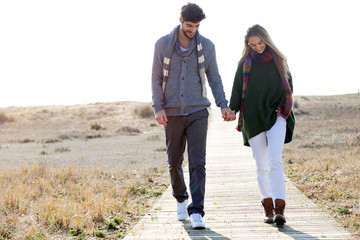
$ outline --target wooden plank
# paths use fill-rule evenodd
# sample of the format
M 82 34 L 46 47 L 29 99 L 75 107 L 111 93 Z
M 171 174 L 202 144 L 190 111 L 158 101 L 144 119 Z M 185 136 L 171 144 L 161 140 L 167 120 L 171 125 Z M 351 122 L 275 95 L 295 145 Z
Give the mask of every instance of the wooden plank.
M 285 211 L 287 222 L 282 228 L 271 224 L 266 224 L 262 222 L 263 213 L 256 178 L 255 163 L 252 157 L 251 148 L 243 146 L 241 134 L 234 129 L 236 122 L 223 122 L 217 109 L 211 113 L 208 136 L 206 172 L 207 172 L 204 220 L 207 228 L 203 230 L 193 230 L 189 219 L 183 222 L 176 220 L 176 202 L 171 193 L 171 186 L 166 190 L 163 195 L 148 214 L 132 229 L 125 239 L 233 239 L 343 239 L 353 239 L 350 233 L 326 213 L 318 207 L 302 193 L 286 178 L 287 205 Z M 184 163 L 184 173 L 188 183 L 188 177 L 186 163 Z

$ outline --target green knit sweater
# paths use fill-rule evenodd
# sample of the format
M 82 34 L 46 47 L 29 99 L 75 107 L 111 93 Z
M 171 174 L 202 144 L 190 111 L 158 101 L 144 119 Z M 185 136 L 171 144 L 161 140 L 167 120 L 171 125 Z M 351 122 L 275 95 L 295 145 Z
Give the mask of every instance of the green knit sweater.
M 253 62 L 251 67 L 248 84 L 243 107 L 243 120 L 242 131 L 244 143 L 245 146 L 249 146 L 248 140 L 264 131 L 268 131 L 275 124 L 277 117 L 276 110 L 281 104 L 285 104 L 286 100 L 284 87 L 279 73 L 273 60 L 271 60 L 265 63 L 257 63 Z M 240 109 L 240 105 L 243 83 L 243 63 L 238 66 L 234 80 L 230 102 L 230 109 L 235 110 L 237 113 Z M 291 142 L 295 124 L 295 118 L 292 110 L 286 121 L 287 125 L 285 143 Z M 293 90 L 291 75 L 288 81 L 291 88 Z

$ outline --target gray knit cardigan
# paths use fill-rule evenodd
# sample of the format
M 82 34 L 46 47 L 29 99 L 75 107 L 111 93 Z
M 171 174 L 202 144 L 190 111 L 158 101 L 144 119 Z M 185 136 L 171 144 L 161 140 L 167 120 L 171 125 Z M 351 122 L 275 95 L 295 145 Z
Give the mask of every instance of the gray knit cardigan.
M 162 37 L 156 42 L 155 47 L 152 72 L 152 98 L 154 111 L 157 112 L 164 109 L 168 116 L 176 116 L 187 115 L 206 108 L 211 104 L 208 98 L 202 96 L 202 87 L 199 73 L 196 47 L 196 43 L 193 38 L 188 51 L 183 54 L 180 50 L 180 46 L 179 41 L 175 44 L 175 48 L 171 56 L 170 67 L 166 87 L 164 93 L 162 88 L 163 76 L 163 62 L 165 54 L 170 38 L 170 34 Z M 208 39 L 200 35 L 200 39 L 202 46 L 205 59 L 205 70 L 206 76 L 217 106 L 224 109 L 228 106 L 221 78 L 218 69 L 214 44 Z

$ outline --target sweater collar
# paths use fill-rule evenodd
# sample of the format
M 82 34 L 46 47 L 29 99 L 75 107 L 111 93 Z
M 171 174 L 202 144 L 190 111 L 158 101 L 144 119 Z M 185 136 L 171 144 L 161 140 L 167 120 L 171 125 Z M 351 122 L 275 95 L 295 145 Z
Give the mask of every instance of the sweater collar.
M 190 56 L 192 52 L 193 52 L 196 47 L 196 42 L 194 37 L 193 39 L 191 39 L 190 45 L 188 49 L 188 51 L 184 52 L 181 51 L 180 46 L 180 41 L 178 40 L 176 41 L 175 48 L 178 54 L 183 57 L 186 57 Z

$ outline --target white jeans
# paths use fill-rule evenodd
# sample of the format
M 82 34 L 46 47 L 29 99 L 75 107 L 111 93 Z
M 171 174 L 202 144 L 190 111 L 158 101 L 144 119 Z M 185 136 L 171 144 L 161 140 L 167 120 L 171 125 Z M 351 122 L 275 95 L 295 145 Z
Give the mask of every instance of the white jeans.
M 272 198 L 274 202 L 276 199 L 280 199 L 285 200 L 285 190 L 284 173 L 282 159 L 282 155 L 286 131 L 286 121 L 283 117 L 278 117 L 275 124 L 270 130 L 263 132 L 252 138 L 249 141 L 257 167 L 257 179 L 262 199 L 267 198 Z

